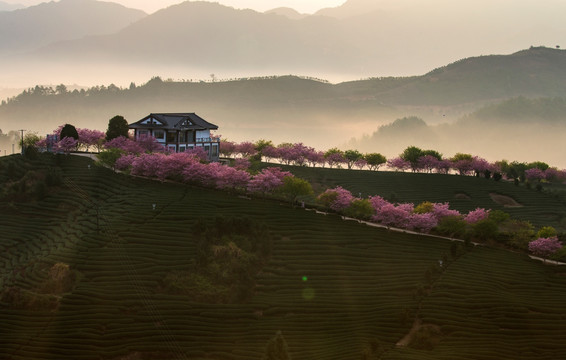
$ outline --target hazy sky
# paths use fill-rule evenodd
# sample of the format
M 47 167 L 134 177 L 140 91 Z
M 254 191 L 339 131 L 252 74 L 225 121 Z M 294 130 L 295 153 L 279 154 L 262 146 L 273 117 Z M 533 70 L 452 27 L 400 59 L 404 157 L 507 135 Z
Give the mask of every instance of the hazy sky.
M 322 8 L 335 7 L 340 5 L 346 2 L 346 0 L 210 0 L 210 2 L 215 2 L 237 8 L 250 8 L 261 12 L 279 7 L 291 7 L 302 13 L 313 13 Z M 146 12 L 151 13 L 171 5 L 183 2 L 183 0 L 104 0 L 108 2 L 116 2 L 128 7 L 140 9 Z M 51 0 L 3 0 L 4 2 L 31 5 L 43 2 L 47 2 Z

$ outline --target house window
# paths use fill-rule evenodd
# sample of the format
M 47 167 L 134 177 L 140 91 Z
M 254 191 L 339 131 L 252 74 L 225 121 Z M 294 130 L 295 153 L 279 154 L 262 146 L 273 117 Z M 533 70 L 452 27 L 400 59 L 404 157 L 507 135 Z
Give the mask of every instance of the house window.
M 183 131 L 179 133 L 179 142 L 181 143 L 185 143 L 187 142 L 186 137 L 186 133 L 187 132 Z
M 153 135 L 156 139 L 160 140 L 164 140 L 165 136 L 165 132 L 162 130 L 155 130 L 153 131 Z
M 141 139 L 147 138 L 149 134 L 148 130 L 139 130 L 138 133 L 138 138 Z
M 214 157 L 218 157 L 218 146 L 214 144 L 212 146 L 212 152 L 211 156 Z
M 195 132 L 193 131 L 188 131 L 187 138 L 187 142 L 195 142 L 196 140 L 195 136 Z
M 180 146 L 179 148 L 179 152 L 185 152 L 186 150 L 186 146 Z
M 168 149 L 169 151 L 174 153 L 175 151 L 176 153 L 176 145 L 168 145 Z
M 168 143 L 172 143 L 176 142 L 176 133 L 174 132 L 167 132 L 167 138 L 166 142 Z

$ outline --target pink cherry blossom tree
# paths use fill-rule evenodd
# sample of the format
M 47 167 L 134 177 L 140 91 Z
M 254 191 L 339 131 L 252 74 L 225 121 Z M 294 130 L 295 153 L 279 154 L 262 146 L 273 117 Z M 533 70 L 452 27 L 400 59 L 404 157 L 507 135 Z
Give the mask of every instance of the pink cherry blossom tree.
M 225 157 L 231 157 L 235 152 L 236 154 L 236 144 L 233 142 L 225 140 L 222 140 L 219 145 L 219 152 Z
M 346 159 L 345 159 L 343 151 L 340 150 L 336 148 L 333 148 L 325 152 L 324 156 L 325 156 L 326 163 L 332 168 L 336 166 L 341 169 L 342 164 L 346 163 Z
M 320 203 L 333 210 L 339 212 L 349 207 L 354 199 L 354 197 L 351 192 L 339 186 L 332 189 L 328 189 L 323 193 L 319 195 L 317 199 Z
M 381 208 L 386 205 L 390 203 L 380 196 L 378 196 L 376 195 L 369 198 L 369 200 L 372 206 L 376 212 L 380 211 Z
M 318 151 L 312 148 L 312 150 L 308 152 L 307 156 L 307 160 L 310 166 L 314 167 L 317 166 L 324 167 L 326 163 L 326 160 L 324 156 L 324 152 L 320 151 Z
M 77 130 L 79 137 L 79 147 L 82 146 L 88 152 L 91 146 L 97 147 L 98 152 L 100 149 L 98 146 L 104 142 L 105 137 L 105 133 L 102 131 L 79 128 Z
M 532 181 L 540 181 L 546 178 L 545 173 L 545 172 L 540 169 L 535 167 L 536 168 L 527 169 L 525 172 L 525 176 L 527 180 Z
M 251 162 L 246 158 L 238 158 L 234 160 L 234 168 L 238 170 L 246 170 L 250 168 L 251 164 Z
M 71 137 L 65 137 L 56 143 L 54 149 L 57 152 L 64 152 L 62 153 L 68 154 L 72 151 L 76 150 L 78 145 L 78 141 Z
M 138 143 L 130 139 L 123 136 L 120 136 L 106 142 L 104 146 L 107 149 L 115 148 L 121 150 L 126 153 L 131 154 L 139 154 L 145 152 L 144 148 Z
M 431 155 L 426 155 L 418 158 L 417 163 L 417 168 L 426 172 L 431 173 L 432 173 L 433 169 L 437 168 L 440 161 L 435 157 Z
M 552 168 L 550 167 L 544 171 L 544 177 L 547 181 L 551 182 L 555 182 L 559 181 L 560 177 L 560 171 L 556 168 Z
M 275 167 L 268 168 L 262 169 L 262 171 L 254 176 L 249 182 L 247 186 L 248 191 L 252 193 L 268 193 L 274 191 L 283 185 L 284 178 L 290 176 L 294 176 L 289 172 L 283 171 L 279 168 Z
M 266 162 L 268 162 L 272 159 L 279 159 L 280 157 L 279 149 L 278 148 L 271 145 L 266 145 L 262 150 L 262 154 L 265 159 Z
M 451 168 L 452 168 L 452 162 L 449 160 L 444 159 L 442 160 L 437 161 L 435 168 L 436 173 L 447 174 L 449 173 Z
M 406 226 L 407 229 L 424 233 L 430 233 L 430 231 L 438 225 L 438 219 L 432 213 L 428 213 L 420 214 L 413 213 L 408 216 Z
M 236 145 L 235 150 L 234 152 L 240 154 L 241 157 L 246 157 L 246 158 L 254 155 L 258 152 L 257 151 L 254 144 L 250 142 L 246 141 Z
M 388 167 L 393 169 L 396 171 L 400 171 L 404 172 L 406 170 L 411 168 L 411 163 L 399 157 L 391 159 L 390 158 L 387 162 Z
M 372 220 L 383 225 L 403 228 L 407 228 L 406 227 L 412 214 L 412 206 L 401 206 L 403 205 L 396 206 L 390 203 L 387 203 L 382 206 L 372 218 Z
M 449 208 L 449 203 L 433 203 L 433 206 L 432 213 L 438 221 L 446 217 L 460 217 L 461 215 L 459 211 L 455 210 Z
M 528 246 L 529 251 L 533 253 L 534 255 L 542 257 L 546 259 L 547 258 L 562 248 L 562 244 L 556 236 L 548 238 L 539 238 L 529 243 Z
M 185 152 L 185 153 L 194 158 L 198 160 L 203 162 L 207 162 L 208 160 L 208 155 L 204 148 L 200 146 L 197 146 L 192 148 L 188 148 Z
M 125 154 L 116 160 L 114 167 L 116 170 L 123 171 L 128 171 L 131 169 L 133 162 L 136 158 L 138 156 L 131 154 Z
M 148 152 L 166 152 L 167 150 L 164 145 L 158 142 L 158 141 L 155 137 L 151 136 L 146 136 L 136 139 L 135 141 L 141 148 L 143 151 Z
M 368 161 L 362 158 L 355 161 L 354 166 L 361 170 L 368 165 Z
M 488 210 L 481 208 L 475 208 L 477 209 L 471 211 L 465 216 L 464 217 L 464 221 L 468 223 L 469 224 L 474 224 L 480 221 L 484 220 L 488 218 L 490 210 L 488 208 Z

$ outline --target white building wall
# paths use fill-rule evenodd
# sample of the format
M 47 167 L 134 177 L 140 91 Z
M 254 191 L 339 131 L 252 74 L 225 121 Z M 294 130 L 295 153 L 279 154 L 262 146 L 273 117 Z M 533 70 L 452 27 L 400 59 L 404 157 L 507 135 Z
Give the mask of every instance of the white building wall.
M 206 139 L 210 138 L 210 130 L 197 130 L 196 133 L 196 138 L 198 142 L 199 140 L 200 139 Z

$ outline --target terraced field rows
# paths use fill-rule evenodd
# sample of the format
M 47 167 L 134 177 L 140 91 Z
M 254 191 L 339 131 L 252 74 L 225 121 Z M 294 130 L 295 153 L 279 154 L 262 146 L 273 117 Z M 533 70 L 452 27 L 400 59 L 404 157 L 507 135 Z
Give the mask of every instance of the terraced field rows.
M 476 248 L 452 261 L 423 298 L 415 292 L 425 284 L 427 271 L 451 253 L 452 242 L 377 229 L 353 222 L 342 222 L 338 216 L 325 216 L 265 200 L 247 200 L 222 192 L 122 177 L 102 169 L 88 168 L 86 159 L 69 159 L 62 164 L 68 189 L 74 189 L 72 197 L 60 190 L 38 203 L 17 204 L 17 212 L 2 210 L 2 235 L 0 245 L 11 250 L 9 254 L 2 254 L 4 286 L 16 286 L 32 291 L 47 277 L 46 268 L 57 262 L 67 262 L 79 275 L 76 287 L 63 295 L 57 311 L 18 309 L 1 302 L 0 354 L 8 359 L 116 359 L 139 352 L 167 359 L 260 359 L 268 341 L 278 330 L 282 331 L 294 359 L 359 359 L 371 340 L 378 339 L 385 351 L 380 359 L 524 359 L 536 352 L 538 359 L 557 359 L 566 356 L 561 319 L 566 318 L 566 281 L 552 270 L 521 255 L 484 248 Z M 191 229 L 200 217 L 210 221 L 217 215 L 228 217 L 246 216 L 267 224 L 274 237 L 273 250 L 269 261 L 257 276 L 254 296 L 244 304 L 212 304 L 198 302 L 189 295 L 173 295 L 163 290 L 163 281 L 169 273 L 190 271 L 195 261 L 197 243 Z M 411 328 L 416 315 L 441 330 L 440 342 L 430 351 L 394 346 Z M 59 211 L 44 212 L 45 203 Z M 28 227 L 25 219 L 39 219 Z

